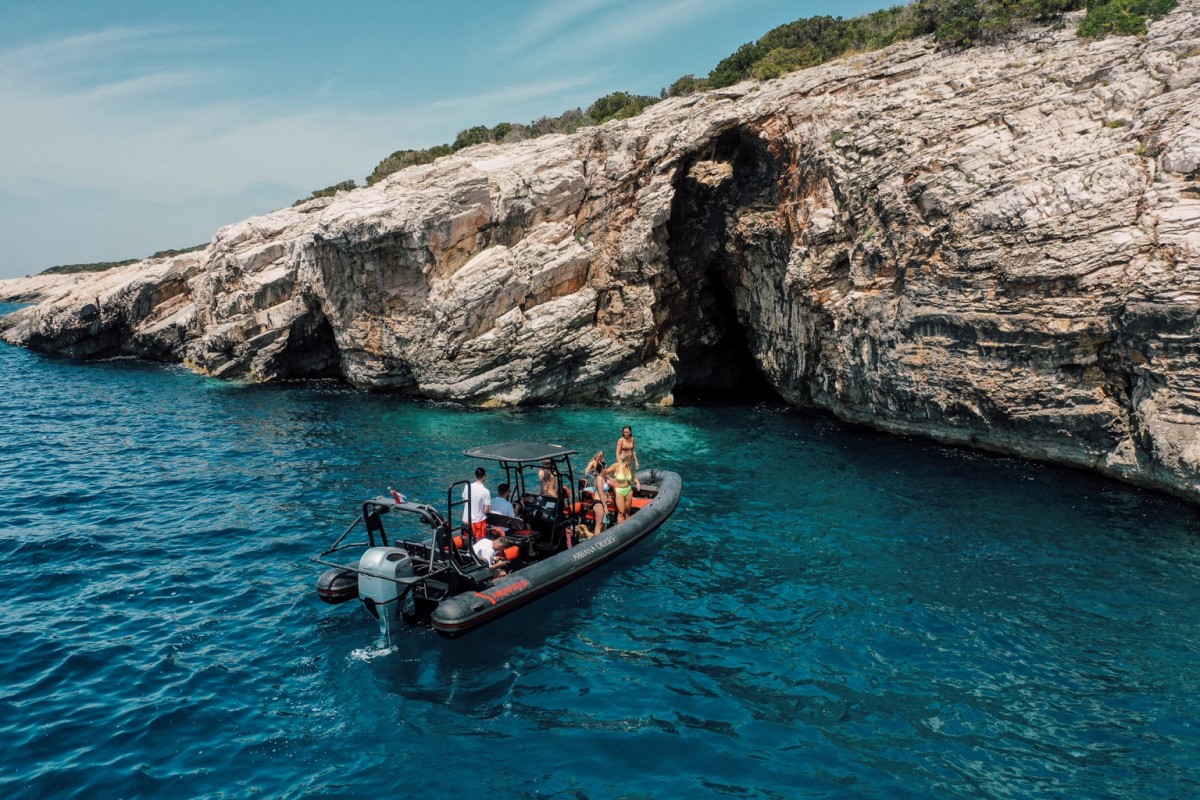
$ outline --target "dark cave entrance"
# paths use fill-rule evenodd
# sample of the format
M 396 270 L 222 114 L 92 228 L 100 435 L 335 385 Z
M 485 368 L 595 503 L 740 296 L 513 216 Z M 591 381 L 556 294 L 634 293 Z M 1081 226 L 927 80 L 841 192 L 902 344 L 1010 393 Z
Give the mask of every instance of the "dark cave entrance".
M 694 359 L 687 370 L 688 378 L 677 383 L 674 393 L 677 402 L 687 405 L 734 405 L 785 402 L 752 360 L 746 328 L 737 321 L 737 312 L 732 295 L 722 284 L 708 286 L 711 296 L 708 300 L 710 319 L 722 328 L 719 340 L 690 355 L 689 361 Z M 680 363 L 685 363 L 681 354 Z
M 759 137 L 738 129 L 722 134 L 707 148 L 682 165 L 668 225 L 668 261 L 679 282 L 666 303 L 677 337 L 675 400 L 685 404 L 733 404 L 785 402 L 760 369 L 755 355 L 758 338 L 750 322 L 758 311 L 745 282 L 761 280 L 763 266 L 785 272 L 791 237 L 771 222 L 780 207 L 782 163 Z
M 280 375 L 295 379 L 341 378 L 340 353 L 332 326 L 325 314 L 314 308 L 293 322 L 288 334 L 286 345 L 280 354 L 277 362 Z

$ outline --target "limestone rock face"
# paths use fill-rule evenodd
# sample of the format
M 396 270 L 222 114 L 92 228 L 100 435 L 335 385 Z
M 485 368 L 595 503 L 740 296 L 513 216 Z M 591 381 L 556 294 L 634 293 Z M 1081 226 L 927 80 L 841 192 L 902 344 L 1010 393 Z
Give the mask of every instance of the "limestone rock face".
M 1091 468 L 1200 500 L 1200 0 L 1187 0 L 1139 39 L 1078 40 L 1073 25 L 1030 29 L 1001 44 L 948 54 L 922 39 L 783 77 L 663 102 L 634 119 L 503 147 L 484 145 L 393 175 L 376 185 L 279 211 L 222 229 L 205 251 L 134 265 L 49 292 L 41 304 L 0 320 L 7 342 L 84 357 L 125 353 L 183 362 L 207 374 L 262 380 L 333 375 L 358 385 L 474 404 L 558 402 L 669 402 L 674 392 L 700 392 L 764 381 L 788 401 L 877 427 Z

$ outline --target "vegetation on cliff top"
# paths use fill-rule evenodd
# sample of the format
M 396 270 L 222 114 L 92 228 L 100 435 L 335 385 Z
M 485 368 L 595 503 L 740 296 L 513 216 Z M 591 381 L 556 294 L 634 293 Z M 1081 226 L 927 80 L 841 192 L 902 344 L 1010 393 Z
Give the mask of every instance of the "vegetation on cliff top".
M 296 206 L 309 201 L 313 199 L 325 197 L 332 197 L 341 191 L 349 191 L 357 188 L 357 182 L 353 179 L 349 179 L 322 189 L 313 191 L 309 197 L 301 198 L 291 205 Z
M 1175 7 L 1177 0 L 917 0 L 850 19 L 826 16 L 801 19 L 773 29 L 756 42 L 746 43 L 716 65 L 706 78 L 684 75 L 655 97 L 616 92 L 597 99 L 587 110 L 571 109 L 556 117 L 542 117 L 527 124 L 503 122 L 493 127 L 476 126 L 460 132 L 454 142 L 423 149 L 407 149 L 394 152 L 378 164 L 366 180 L 368 186 L 405 167 L 429 163 L 438 158 L 479 143 L 506 143 L 553 133 L 571 133 L 583 127 L 634 116 L 661 99 L 729 86 L 747 79 L 770 79 L 798 69 L 814 66 L 850 53 L 876 50 L 904 40 L 931 34 L 942 47 L 961 47 L 998 40 L 1024 22 L 1054 22 L 1066 12 L 1087 9 L 1076 31 L 1081 37 L 1100 38 L 1109 35 L 1143 35 L 1147 20 L 1161 17 Z M 314 197 L 355 186 L 353 180 L 313 193 Z
M 129 259 L 111 262 L 97 262 L 91 263 L 59 265 L 45 269 L 40 274 L 70 274 L 90 272 L 101 272 L 136 263 L 142 260 L 171 257 L 204 249 L 208 245 L 203 244 L 181 249 L 167 249 L 156 252 L 146 259 Z
M 484 143 L 508 143 L 555 133 L 572 133 L 582 127 L 602 124 L 612 119 L 623 119 L 638 115 L 646 108 L 658 102 L 662 98 L 617 91 L 599 98 L 584 111 L 578 108 L 569 110 L 557 117 L 542 117 L 527 124 L 502 122 L 493 127 L 475 126 L 459 133 L 454 142 L 425 149 L 407 149 L 394 152 L 382 161 L 366 179 L 368 185 L 374 184 L 388 175 L 405 167 L 429 163 L 440 157 L 451 154 L 466 147 Z
M 756 42 L 745 44 L 717 65 L 707 79 L 708 88 L 721 88 L 749 78 L 770 79 L 791 71 L 823 63 L 847 53 L 876 50 L 900 41 L 931 34 L 942 47 L 961 47 L 998 40 L 1024 22 L 1053 22 L 1067 12 L 1088 9 L 1077 29 L 1078 36 L 1097 39 L 1108 35 L 1143 35 L 1147 20 L 1160 17 L 1176 6 L 1176 0 L 918 0 L 908 5 L 894 7 L 847 20 L 826 16 L 803 19 L 775 28 Z

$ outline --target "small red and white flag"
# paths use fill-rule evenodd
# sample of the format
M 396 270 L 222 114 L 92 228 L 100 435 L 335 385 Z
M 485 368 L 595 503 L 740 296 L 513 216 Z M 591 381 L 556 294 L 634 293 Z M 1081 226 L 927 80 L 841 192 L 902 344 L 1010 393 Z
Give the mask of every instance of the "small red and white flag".
M 389 486 L 389 490 L 395 500 L 398 504 L 406 502 L 406 498 L 400 493 L 393 488 Z

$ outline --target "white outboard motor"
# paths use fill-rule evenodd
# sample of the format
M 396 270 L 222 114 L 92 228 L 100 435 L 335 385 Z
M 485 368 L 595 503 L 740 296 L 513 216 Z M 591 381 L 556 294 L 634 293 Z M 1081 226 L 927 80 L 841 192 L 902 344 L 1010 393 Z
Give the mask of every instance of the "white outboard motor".
M 405 549 L 390 547 L 375 547 L 367 550 L 360 559 L 359 569 L 366 574 L 360 573 L 358 577 L 359 597 L 370 614 L 378 621 L 385 636 L 397 627 L 397 622 L 404 616 L 415 615 L 415 603 L 411 592 L 405 593 L 406 586 L 391 579 L 413 577 L 413 561 Z

